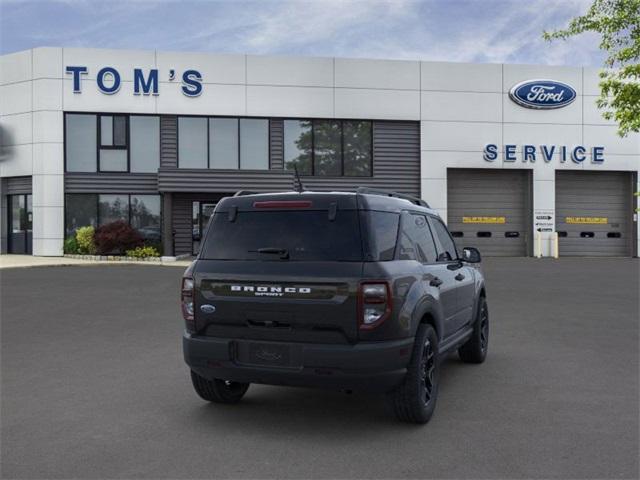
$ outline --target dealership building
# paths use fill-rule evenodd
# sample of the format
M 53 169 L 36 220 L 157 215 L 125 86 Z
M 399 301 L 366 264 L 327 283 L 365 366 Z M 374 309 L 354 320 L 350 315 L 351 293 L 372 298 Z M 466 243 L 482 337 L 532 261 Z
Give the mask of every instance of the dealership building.
M 157 245 L 167 257 L 197 253 L 201 235 L 218 200 L 241 190 L 260 192 L 292 190 L 294 165 L 308 191 L 353 190 L 359 186 L 392 190 L 421 197 L 444 218 L 459 245 L 478 247 L 487 256 L 637 256 L 639 248 L 638 211 L 639 204 L 640 134 L 618 137 L 616 125 L 604 119 L 596 106 L 599 79 L 597 68 L 302 57 L 286 57 L 104 49 L 38 48 L 0 57 L 0 179 L 2 253 L 62 256 L 64 241 L 79 227 L 123 220 L 135 227 L 149 244 Z

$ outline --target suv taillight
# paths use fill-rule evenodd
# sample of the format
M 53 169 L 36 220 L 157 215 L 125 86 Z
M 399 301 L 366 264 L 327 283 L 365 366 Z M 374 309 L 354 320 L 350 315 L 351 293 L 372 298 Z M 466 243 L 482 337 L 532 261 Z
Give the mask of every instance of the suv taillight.
M 360 284 L 358 296 L 358 302 L 359 328 L 365 330 L 374 328 L 387 319 L 391 312 L 392 306 L 392 298 L 390 288 L 388 282 L 366 282 Z
M 190 277 L 182 277 L 181 300 L 181 306 L 183 317 L 185 321 L 187 330 L 191 331 L 195 331 L 194 310 L 194 280 Z

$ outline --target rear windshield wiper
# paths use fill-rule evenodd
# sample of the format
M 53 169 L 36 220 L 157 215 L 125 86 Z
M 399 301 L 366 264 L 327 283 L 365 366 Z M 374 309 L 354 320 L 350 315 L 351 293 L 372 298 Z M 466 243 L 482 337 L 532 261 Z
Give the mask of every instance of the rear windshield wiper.
M 279 255 L 281 259 L 289 259 L 289 254 L 288 250 L 283 248 L 269 247 L 261 248 L 255 250 L 249 250 L 249 252 L 253 253 L 270 254 L 274 254 Z

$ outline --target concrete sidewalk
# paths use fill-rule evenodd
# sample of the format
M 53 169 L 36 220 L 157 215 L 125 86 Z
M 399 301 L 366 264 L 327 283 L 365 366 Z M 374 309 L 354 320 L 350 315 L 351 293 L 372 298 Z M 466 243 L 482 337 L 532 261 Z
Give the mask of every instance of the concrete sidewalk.
M 101 265 L 141 265 L 164 266 L 171 266 L 184 268 L 188 267 L 191 262 L 190 260 L 152 262 L 104 261 L 91 260 L 62 257 L 38 257 L 30 255 L 18 255 L 4 254 L 0 256 L 0 269 L 19 268 L 54 266 Z

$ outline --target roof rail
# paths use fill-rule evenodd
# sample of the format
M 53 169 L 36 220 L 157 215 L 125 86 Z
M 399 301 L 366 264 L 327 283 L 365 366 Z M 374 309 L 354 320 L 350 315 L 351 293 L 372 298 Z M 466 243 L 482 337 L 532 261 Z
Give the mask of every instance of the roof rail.
M 259 192 L 252 191 L 246 190 L 238 190 L 233 196 L 235 197 L 249 195 L 253 195 L 259 193 Z
M 430 208 L 427 202 L 417 197 L 410 195 L 382 189 L 377 189 L 366 187 L 358 187 L 355 193 L 361 194 L 365 194 L 378 195 L 397 198 L 404 199 L 409 201 L 414 204 L 428 208 Z

